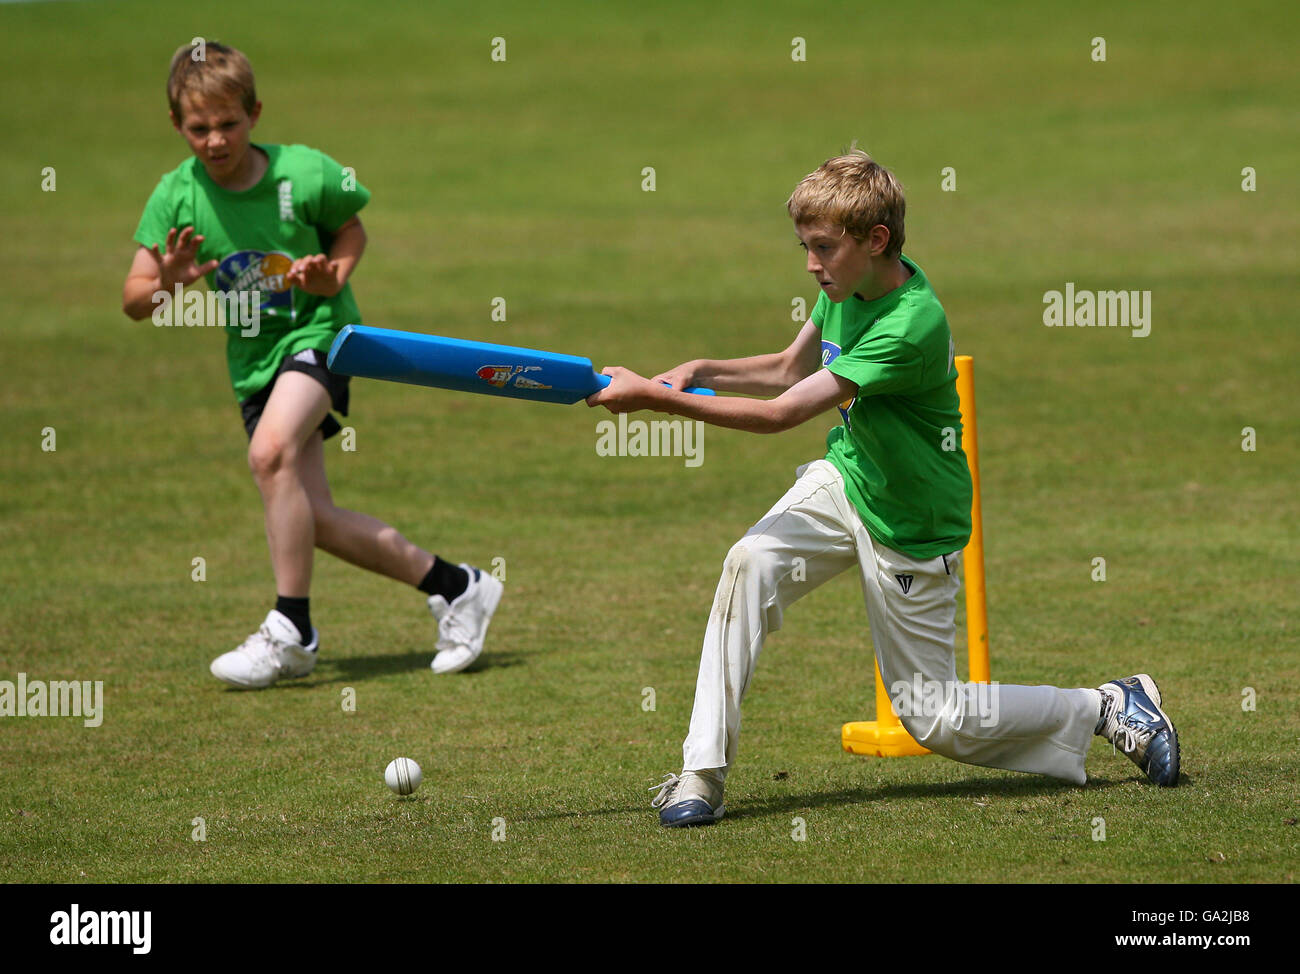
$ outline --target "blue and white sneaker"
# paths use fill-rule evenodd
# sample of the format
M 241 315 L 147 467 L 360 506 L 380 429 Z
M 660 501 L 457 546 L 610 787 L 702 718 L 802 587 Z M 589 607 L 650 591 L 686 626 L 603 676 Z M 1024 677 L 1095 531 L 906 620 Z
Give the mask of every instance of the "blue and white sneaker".
M 1139 674 L 1105 684 L 1098 688 L 1103 695 L 1102 717 L 1096 733 L 1110 741 L 1132 759 L 1154 784 L 1172 787 L 1177 784 L 1180 768 L 1179 746 L 1176 731 L 1171 721 L 1161 708 L 1162 698 L 1155 683 L 1148 674 Z
M 709 770 L 695 771 L 684 770 L 681 775 L 667 774 L 664 781 L 648 790 L 659 791 L 651 803 L 651 807 L 659 810 L 660 824 L 666 827 L 686 827 L 712 824 L 724 817 L 725 809 L 723 802 L 723 782 L 718 772 Z

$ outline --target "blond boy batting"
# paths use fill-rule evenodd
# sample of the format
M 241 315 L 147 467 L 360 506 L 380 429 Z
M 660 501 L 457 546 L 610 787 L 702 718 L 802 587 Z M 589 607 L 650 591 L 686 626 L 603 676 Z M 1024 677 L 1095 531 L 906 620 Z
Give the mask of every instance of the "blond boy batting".
M 371 195 L 329 156 L 303 145 L 253 144 L 250 133 L 262 114 L 251 67 L 242 52 L 213 41 L 202 47 L 183 45 L 172 58 L 167 87 L 171 123 L 194 155 L 162 178 L 147 203 L 134 238 L 139 245 L 124 285 L 123 309 L 131 319 L 145 319 L 171 297 L 174 288 L 206 278 L 209 287 L 252 304 L 254 328 L 242 319 L 227 322 L 227 365 L 249 439 L 248 462 L 261 496 L 276 590 L 276 602 L 255 634 L 211 663 L 211 674 L 234 687 L 253 689 L 312 672 L 319 654 L 319 632 L 311 623 L 309 596 L 315 548 L 420 589 L 438 623 L 437 652 L 430 665 L 437 674 L 461 671 L 478 657 L 503 588 L 497 579 L 466 564 L 449 563 L 417 546 L 381 520 L 335 506 L 326 475 L 323 442 L 342 428 L 330 411 L 348 414 L 349 380 L 326 370 L 326 354 L 337 331 L 361 320 L 349 280 L 365 249 L 366 234 L 357 215 Z
M 793 487 L 729 550 L 704 638 L 693 710 L 680 775 L 667 775 L 652 803 L 665 827 L 704 825 L 723 817 L 725 779 L 736 758 L 742 702 L 767 634 L 780 628 L 785 608 L 819 585 L 851 568 L 859 572 L 877 662 L 907 731 L 927 749 L 965 763 L 1047 775 L 1084 785 L 1084 762 L 1094 733 L 1119 745 L 1156 785 L 1175 785 L 1179 774 L 1179 742 L 1154 681 L 1144 673 L 1090 688 L 995 685 L 976 696 L 956 677 L 954 647 L 958 568 L 970 531 L 971 483 L 963 451 L 944 448 L 945 429 L 961 429 L 952 338 L 944 311 L 921 268 L 903 254 L 905 200 L 894 174 L 861 151 L 831 159 L 799 183 L 786 206 L 821 292 L 809 321 L 783 352 L 738 359 L 690 361 L 649 380 L 620 367 L 604 369 L 612 383 L 586 401 L 619 412 L 652 410 L 755 433 L 779 433 L 836 408 L 841 422 L 829 433 L 827 456 L 801 467 Z M 705 399 L 678 391 L 691 384 L 746 395 Z

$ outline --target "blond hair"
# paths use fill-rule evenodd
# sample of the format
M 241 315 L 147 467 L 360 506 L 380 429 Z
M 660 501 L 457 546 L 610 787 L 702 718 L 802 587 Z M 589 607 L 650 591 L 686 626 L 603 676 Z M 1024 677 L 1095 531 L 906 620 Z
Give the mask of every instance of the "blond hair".
M 890 239 L 883 256 L 887 258 L 897 257 L 901 252 L 905 238 L 905 200 L 902 185 L 890 170 L 875 162 L 868 153 L 855 148 L 842 155 L 827 160 L 815 171 L 802 179 L 787 202 L 788 213 L 797 225 L 824 222 L 839 226 L 859 241 L 867 238 L 872 227 L 882 225 L 889 231 Z
M 177 49 L 171 60 L 167 85 L 167 95 L 170 108 L 178 122 L 182 120 L 181 98 L 185 95 L 210 97 L 237 97 L 246 113 L 251 115 L 257 103 L 253 71 L 247 57 L 238 50 L 215 41 L 204 41 L 201 49 L 193 43 L 184 45 Z M 201 50 L 201 59 L 195 56 Z

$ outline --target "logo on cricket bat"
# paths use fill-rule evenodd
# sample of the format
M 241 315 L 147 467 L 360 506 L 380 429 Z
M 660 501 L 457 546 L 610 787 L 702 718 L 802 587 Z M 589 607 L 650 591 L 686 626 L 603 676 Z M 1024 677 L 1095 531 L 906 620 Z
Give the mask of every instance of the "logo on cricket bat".
M 550 386 L 526 377 L 522 373 L 541 370 L 541 366 L 503 366 L 485 365 L 477 370 L 476 375 L 484 381 L 497 388 L 504 388 L 513 377 L 515 388 L 536 390 L 553 388 Z
M 493 366 L 487 365 L 477 370 L 477 377 L 498 388 L 503 388 L 514 373 L 512 366 Z

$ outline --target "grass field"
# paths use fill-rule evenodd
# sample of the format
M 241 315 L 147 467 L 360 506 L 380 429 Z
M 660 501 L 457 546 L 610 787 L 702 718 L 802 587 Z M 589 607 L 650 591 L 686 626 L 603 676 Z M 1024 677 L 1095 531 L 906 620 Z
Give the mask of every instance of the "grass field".
M 859 4 L 459 5 L 442 17 L 433 5 L 254 4 L 236 0 L 206 14 L 164 13 L 165 30 L 139 31 L 156 8 L 139 2 L 0 5 L 0 181 L 7 233 L 0 278 L 9 312 L 0 334 L 0 678 L 103 680 L 104 720 L 0 719 L 0 880 L 11 882 L 563 881 L 1294 882 L 1298 845 L 1300 428 L 1291 381 L 1300 345 L 1295 328 L 1300 17 L 1288 3 L 1180 3 L 905 5 L 864 15 Z M 123 317 L 119 298 L 139 214 L 154 185 L 187 151 L 167 124 L 164 83 L 171 50 L 200 34 L 240 46 L 258 71 L 261 141 L 314 144 L 355 170 L 375 196 L 363 215 L 371 243 L 352 283 L 366 323 L 570 351 L 651 374 L 689 358 L 743 356 L 785 347 L 794 297 L 815 298 L 782 203 L 799 178 L 855 139 L 898 173 L 908 190 L 907 252 L 935 282 L 959 346 L 977 365 L 993 678 L 1084 687 L 1146 669 L 1158 678 L 1183 742 L 1183 786 L 1159 791 L 1099 740 L 1084 788 L 932 758 L 866 760 L 839 750 L 840 723 L 872 716 L 871 645 L 856 579 L 845 575 L 798 603 L 769 643 L 746 704 L 744 737 L 720 827 L 678 833 L 657 827 L 646 788 L 679 765 L 703 629 L 725 551 L 789 485 L 795 466 L 821 455 L 831 416 L 775 438 L 708 429 L 703 461 L 596 456 L 596 413 L 356 380 L 352 388 L 356 451 L 328 454 L 336 501 L 389 520 L 428 549 L 485 566 L 504 558 L 507 591 L 481 662 L 467 674 L 435 678 L 428 669 L 435 633 L 420 595 L 321 555 L 312 594 L 323 659 L 309 679 L 257 693 L 226 691 L 206 666 L 255 628 L 274 596 L 257 495 L 216 329 L 164 329 Z M 1043 327 L 1043 293 L 1075 286 L 1152 291 L 1151 333 Z M 397 754 L 421 763 L 426 784 L 405 801 L 384 789 L 381 770 Z M 496 296 L 507 299 L 508 321 L 489 319 Z M 506 38 L 507 61 L 489 58 L 495 36 Z M 807 61 L 791 60 L 793 37 L 806 39 Z

